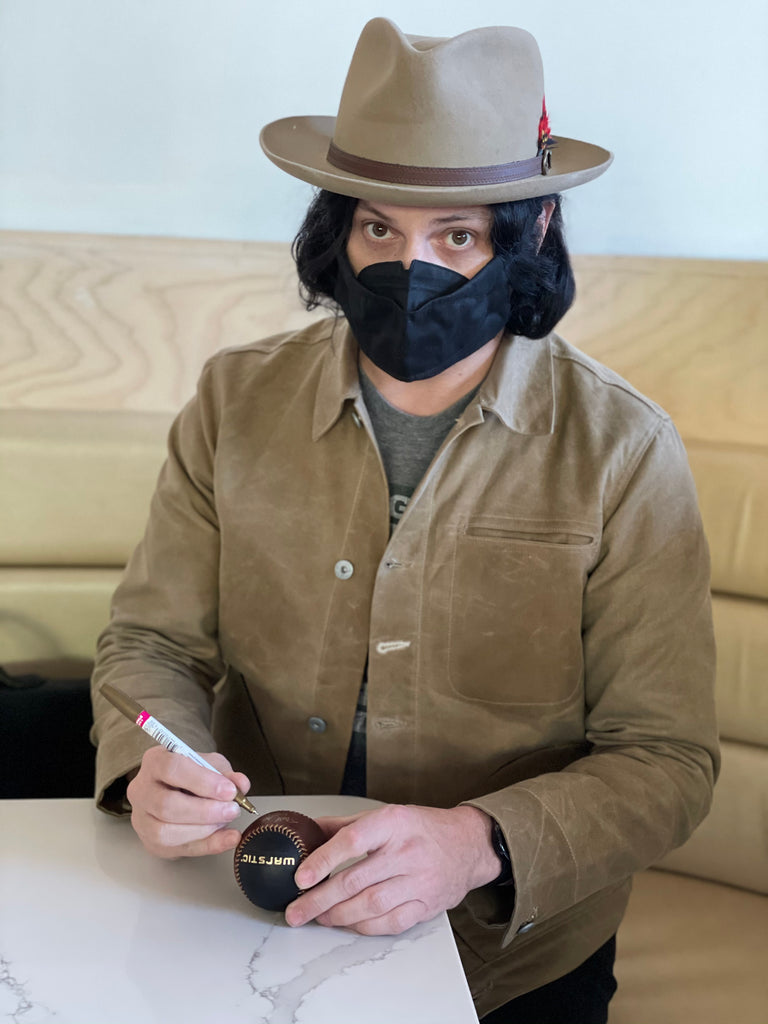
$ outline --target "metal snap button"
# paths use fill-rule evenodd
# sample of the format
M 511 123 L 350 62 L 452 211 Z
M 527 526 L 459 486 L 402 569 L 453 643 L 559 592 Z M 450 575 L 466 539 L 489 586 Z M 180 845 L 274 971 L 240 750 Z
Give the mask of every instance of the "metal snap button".
M 322 733 L 326 731 L 327 727 L 327 723 L 322 717 L 316 716 L 312 716 L 308 718 L 308 725 L 310 730 L 316 733 Z
M 341 580 L 347 580 L 354 574 L 354 567 L 350 561 L 343 559 L 338 561 L 337 561 L 334 567 L 334 572 L 337 578 Z
M 518 928 L 517 933 L 519 935 L 523 935 L 527 933 L 535 927 L 539 914 L 539 910 L 538 906 L 534 906 L 531 910 L 531 913 L 527 921 L 526 921 Z

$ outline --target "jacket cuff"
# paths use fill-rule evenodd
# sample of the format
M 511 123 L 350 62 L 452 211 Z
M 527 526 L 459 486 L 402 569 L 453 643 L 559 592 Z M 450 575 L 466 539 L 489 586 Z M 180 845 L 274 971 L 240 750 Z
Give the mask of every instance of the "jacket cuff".
M 130 731 L 113 733 L 99 742 L 96 753 L 95 792 L 96 805 L 101 810 L 112 815 L 122 815 L 130 813 L 130 806 L 125 798 L 128 773 L 140 766 L 143 755 L 147 749 L 154 745 L 154 741 L 135 727 L 130 727 Z
M 564 836 L 556 849 L 541 850 L 541 837 L 545 832 L 543 819 L 547 812 L 537 798 L 523 789 L 512 788 L 465 802 L 482 810 L 498 822 L 504 834 L 511 861 L 513 886 L 489 887 L 471 892 L 467 898 L 467 906 L 480 922 L 498 926 L 504 913 L 508 914 L 506 920 L 507 928 L 501 941 L 502 949 L 515 938 L 527 934 L 541 922 L 561 909 L 576 902 L 574 892 L 548 892 L 547 907 L 542 905 L 537 888 L 543 878 L 571 878 L 574 868 L 572 855 Z M 561 867 L 553 875 L 550 871 L 554 860 Z M 512 892 L 504 898 L 504 889 Z M 567 864 L 571 871 L 562 871 Z

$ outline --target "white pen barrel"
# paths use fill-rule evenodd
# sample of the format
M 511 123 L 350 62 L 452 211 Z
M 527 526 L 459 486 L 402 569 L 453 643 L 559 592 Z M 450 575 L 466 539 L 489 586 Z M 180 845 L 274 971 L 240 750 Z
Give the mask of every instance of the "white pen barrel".
M 143 720 L 137 722 L 143 730 L 159 743 L 170 751 L 182 754 L 199 765 L 221 775 L 221 773 L 184 742 L 177 737 L 151 715 L 147 715 Z

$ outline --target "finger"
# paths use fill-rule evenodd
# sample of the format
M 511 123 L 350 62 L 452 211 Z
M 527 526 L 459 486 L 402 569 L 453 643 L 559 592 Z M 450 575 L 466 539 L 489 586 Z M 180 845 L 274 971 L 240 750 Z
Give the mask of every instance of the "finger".
M 365 856 L 383 844 L 389 836 L 391 831 L 390 825 L 382 811 L 367 812 L 354 817 L 304 860 L 296 873 L 296 884 L 303 889 L 309 889 L 347 863 Z
M 316 916 L 315 920 L 321 925 L 341 927 L 354 927 L 365 921 L 382 917 L 389 914 L 399 906 L 410 901 L 413 895 L 408 876 L 399 875 L 385 879 L 379 883 L 366 887 L 353 897 L 335 904 L 326 911 Z
M 315 819 L 318 824 L 328 840 L 343 828 L 362 817 L 367 812 L 363 812 L 355 815 L 345 816 L 329 816 L 319 817 Z
M 251 789 L 250 779 L 244 774 L 239 772 L 227 773 L 226 777 L 232 781 L 236 787 L 243 795 L 247 796 Z
M 249 778 L 245 774 L 238 772 L 228 772 L 223 773 L 225 778 L 232 782 L 238 791 L 245 796 L 249 794 L 251 787 Z M 220 795 L 219 799 L 226 799 L 226 797 L 221 797 Z
M 134 828 L 146 849 L 155 856 L 167 859 L 173 859 L 218 854 L 234 849 L 240 839 L 239 830 L 224 827 L 206 828 L 198 826 L 173 825 L 163 822 L 157 822 L 148 815 L 133 822 Z
M 371 918 L 350 927 L 358 934 L 369 936 L 380 935 L 400 935 L 426 918 L 424 904 L 416 899 L 400 905 L 386 914 L 376 918 Z
M 200 755 L 223 775 L 234 783 L 234 784 L 241 793 L 246 794 L 250 791 L 251 785 L 248 777 L 244 773 L 233 771 L 231 764 L 225 756 L 217 752 L 213 752 Z
M 233 771 L 232 766 L 228 759 L 221 753 L 214 751 L 215 752 L 201 753 L 200 756 L 223 774 L 229 776 Z
M 173 824 L 201 826 L 218 826 L 231 824 L 240 814 L 240 808 L 235 802 L 204 798 L 193 795 L 186 791 L 172 788 L 162 783 L 158 783 L 147 787 L 140 804 L 141 809 L 160 822 Z M 129 801 L 131 797 L 129 788 Z
M 183 755 L 171 752 L 162 747 L 150 748 L 144 756 L 142 768 L 146 767 L 152 777 L 171 788 L 181 789 L 200 797 L 211 799 L 232 801 L 235 795 L 235 785 L 232 780 L 218 773 L 202 767 Z
M 305 892 L 286 909 L 286 920 L 289 925 L 296 927 L 317 919 L 340 906 L 360 898 L 361 893 L 369 892 L 375 887 L 396 876 L 397 866 L 394 861 L 379 854 L 374 854 L 333 875 Z M 371 908 L 358 910 L 356 916 L 348 911 L 343 923 L 353 920 L 359 920 L 365 916 L 375 916 L 391 908 L 393 901 L 386 905 L 377 903 Z M 298 871 L 296 877 L 298 883 Z
M 211 771 L 196 764 L 188 758 L 178 754 L 171 754 L 163 781 L 171 787 L 182 789 L 199 797 L 214 800 L 222 800 L 231 801 L 235 798 L 236 787 L 233 781 L 217 771 Z

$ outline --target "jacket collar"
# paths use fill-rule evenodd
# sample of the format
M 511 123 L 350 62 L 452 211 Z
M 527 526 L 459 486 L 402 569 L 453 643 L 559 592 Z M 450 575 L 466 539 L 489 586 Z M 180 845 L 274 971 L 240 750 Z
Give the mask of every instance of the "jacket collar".
M 550 337 L 534 340 L 519 336 L 505 336 L 500 346 L 487 376 L 481 386 L 475 400 L 465 412 L 465 423 L 473 408 L 478 422 L 483 418 L 481 410 L 493 413 L 512 431 L 526 435 L 546 435 L 554 431 L 556 409 L 552 352 Z M 325 434 L 338 420 L 347 400 L 356 401 L 360 395 L 357 362 L 357 345 L 345 320 L 339 319 L 333 326 L 316 396 L 312 436 L 315 441 Z
M 315 442 L 334 425 L 341 414 L 345 401 L 349 399 L 353 401 L 359 397 L 360 391 L 357 364 L 358 348 L 346 320 L 339 318 L 331 322 L 330 339 L 322 369 L 315 401 L 312 436 Z
M 478 391 L 477 402 L 482 408 L 495 414 L 511 430 L 522 435 L 544 435 L 554 433 L 556 406 L 552 346 L 550 336 L 535 340 L 520 336 L 507 335 L 503 339 L 489 372 Z

